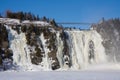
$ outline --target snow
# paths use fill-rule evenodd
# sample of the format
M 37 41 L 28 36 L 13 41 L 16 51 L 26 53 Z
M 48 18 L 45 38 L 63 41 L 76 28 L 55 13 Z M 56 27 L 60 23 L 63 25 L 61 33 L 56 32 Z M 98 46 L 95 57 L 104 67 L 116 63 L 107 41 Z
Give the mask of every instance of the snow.
M 30 24 L 30 21 L 29 20 L 25 20 L 21 22 L 24 24 Z
M 47 72 L 49 71 L 45 71 L 29 72 L 0 72 L 0 80 L 120 80 L 120 75 L 119 77 L 120 71 L 114 70 L 110 70 L 112 71 L 105 70 L 107 71 L 61 71 L 63 72 L 59 71 L 51 71 Z
M 35 21 L 25 20 L 21 22 L 23 23 L 20 23 L 20 20 L 18 19 L 5 18 L 0 18 L 0 23 L 10 24 L 15 25 L 20 24 L 32 24 L 40 26 L 51 26 L 48 22 L 42 21 Z
M 108 63 L 110 64 L 105 64 L 93 65 L 89 68 L 82 70 L 73 71 L 69 70 L 55 71 L 10 71 L 12 70 L 8 71 L 0 72 L 0 80 L 14 80 L 12 79 L 17 80 L 120 80 L 120 64 L 112 63 Z
M 84 69 L 84 70 L 70 71 L 66 70 L 68 71 L 65 70 L 61 71 L 57 70 L 59 71 L 8 71 L 0 72 L 0 80 L 14 80 L 12 79 L 17 80 L 120 80 L 120 64 L 110 63 L 109 64 L 93 65 L 92 64 L 91 68 Z
M 43 26 L 49 26 L 49 23 L 48 23 L 44 21 L 34 21 L 31 23 Z
M 51 25 L 47 22 L 43 21 L 33 21 L 26 20 L 22 21 L 22 24 L 33 24 L 39 26 L 49 26 Z
M 5 18 L 0 18 L 0 23 L 13 24 L 20 24 L 20 20 L 18 19 Z

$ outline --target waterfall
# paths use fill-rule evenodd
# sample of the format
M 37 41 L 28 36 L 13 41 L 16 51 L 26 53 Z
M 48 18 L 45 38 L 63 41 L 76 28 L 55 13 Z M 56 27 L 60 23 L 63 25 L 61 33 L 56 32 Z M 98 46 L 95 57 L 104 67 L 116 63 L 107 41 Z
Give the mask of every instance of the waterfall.
M 30 56 L 27 44 L 26 43 L 26 38 L 25 33 L 21 33 L 19 34 L 15 31 L 13 29 L 12 30 L 10 26 L 6 26 L 7 30 L 8 30 L 8 34 L 9 46 L 12 50 L 13 52 L 13 64 L 20 66 L 22 68 L 27 69 L 31 69 L 31 65 L 30 67 L 31 63 Z
M 69 36 L 69 40 L 70 52 L 72 64 L 72 68 L 74 69 L 78 69 L 76 70 L 83 68 L 84 68 L 89 65 L 92 64 L 102 63 L 107 61 L 106 58 L 105 50 L 102 44 L 102 39 L 100 35 L 95 30 L 91 30 L 89 31 L 66 31 L 66 32 Z
M 63 32 L 57 31 L 55 32 L 56 36 L 56 40 L 55 42 L 57 49 L 56 57 L 58 60 L 60 67 L 61 70 L 65 69 L 69 69 L 78 70 L 83 69 L 89 66 L 90 65 L 94 64 L 105 63 L 107 60 L 104 47 L 103 47 L 102 43 L 102 39 L 99 33 L 98 34 L 95 30 L 83 31 L 74 30 L 68 31 L 70 30 L 65 30 L 63 40 L 60 36 L 60 34 Z M 21 32 L 19 35 L 15 30 L 14 31 L 11 27 L 7 26 L 6 27 L 8 31 L 8 35 L 9 45 L 10 47 L 13 51 L 13 64 L 17 65 L 21 67 L 26 70 L 51 70 L 52 64 L 52 62 L 55 62 L 55 60 L 51 60 L 53 59 L 48 57 L 48 53 L 50 52 L 50 49 L 48 49 L 48 44 L 45 42 L 50 39 L 45 39 L 44 37 L 44 33 L 43 33 L 38 37 L 40 42 L 38 43 L 42 43 L 43 49 L 44 55 L 43 53 L 42 62 L 38 65 L 36 65 L 31 63 L 30 52 L 30 48 L 32 48 L 32 51 L 35 52 L 35 46 L 31 47 L 27 45 L 27 43 L 25 33 Z

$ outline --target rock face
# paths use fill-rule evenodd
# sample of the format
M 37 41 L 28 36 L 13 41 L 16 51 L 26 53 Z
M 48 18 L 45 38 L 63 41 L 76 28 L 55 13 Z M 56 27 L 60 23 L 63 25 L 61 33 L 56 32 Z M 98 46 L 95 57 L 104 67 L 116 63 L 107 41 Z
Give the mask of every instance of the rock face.
M 33 24 L 24 23 L 24 26 L 23 24 L 18 22 L 18 24 L 10 23 L 9 24 L 3 23 L 0 24 L 0 37 L 0 63 L 1 69 L 7 70 L 7 69 L 28 70 L 56 70 L 58 69 L 63 70 L 68 69 L 77 70 L 85 68 L 89 66 L 89 65 L 103 63 L 110 61 L 110 62 L 115 61 L 119 61 L 120 57 L 119 55 L 120 45 L 119 38 L 120 28 L 119 30 L 120 21 L 118 20 L 109 20 L 103 22 L 99 24 L 93 25 L 91 30 L 83 30 L 85 31 L 80 30 L 76 30 L 72 29 L 73 30 L 67 30 L 63 28 L 59 27 L 52 26 L 48 23 L 45 22 L 48 25 L 40 26 L 39 20 L 39 26 L 33 23 Z M 6 62 L 10 64 L 11 65 L 5 65 L 4 61 L 5 62 Z M 43 21 L 42 24 L 44 24 L 44 23 Z
M 8 34 L 6 27 L 4 25 L 0 24 L 0 65 L 1 69 L 0 70 L 6 70 L 11 68 L 12 66 L 12 62 L 13 60 L 12 55 L 13 57 L 13 52 L 9 49 L 9 45 Z
M 119 62 L 120 60 L 120 20 L 118 19 L 113 20 L 111 19 L 112 20 L 104 21 L 102 23 L 91 26 L 102 36 L 103 42 L 102 43 L 105 48 L 106 55 L 108 55 L 108 56 L 109 61 L 115 61 Z

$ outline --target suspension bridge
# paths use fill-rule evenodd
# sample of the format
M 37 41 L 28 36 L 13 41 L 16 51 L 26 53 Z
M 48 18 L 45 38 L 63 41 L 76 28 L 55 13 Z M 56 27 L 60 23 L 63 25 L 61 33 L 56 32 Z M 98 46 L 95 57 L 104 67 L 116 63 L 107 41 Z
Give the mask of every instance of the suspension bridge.
M 96 23 L 90 23 L 78 22 L 57 22 L 57 24 L 64 25 L 64 24 L 73 25 L 91 25 Z
M 88 29 L 90 26 L 95 24 L 96 23 L 92 23 L 80 22 L 57 22 L 58 25 L 66 27 L 74 27 L 84 29 Z

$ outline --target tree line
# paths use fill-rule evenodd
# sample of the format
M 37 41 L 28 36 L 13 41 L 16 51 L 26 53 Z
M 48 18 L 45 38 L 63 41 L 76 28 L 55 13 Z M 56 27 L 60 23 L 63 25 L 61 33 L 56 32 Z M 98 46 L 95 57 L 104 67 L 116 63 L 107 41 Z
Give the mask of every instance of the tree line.
M 19 19 L 21 21 L 27 20 L 34 21 L 44 21 L 49 23 L 54 26 L 58 26 L 55 21 L 56 20 L 52 19 L 46 18 L 46 16 L 44 16 L 40 18 L 39 15 L 34 15 L 33 13 L 29 12 L 25 12 L 21 11 L 17 12 L 13 12 L 9 10 L 8 9 L 5 13 L 5 16 L 2 16 L 0 13 L 0 18 L 5 18 L 3 17 L 8 18 Z
M 39 15 L 34 15 L 33 13 L 29 12 L 17 11 L 19 12 L 13 12 L 9 10 L 8 9 L 5 13 L 5 16 L 4 16 L 0 14 L 0 18 L 5 18 L 3 17 L 10 18 L 11 18 L 23 20 L 29 20 L 33 21 L 37 20 L 38 22 L 38 20 L 45 21 L 49 22 L 49 18 L 47 18 L 44 16 L 40 18 Z
M 48 21 L 48 20 L 45 16 L 41 18 L 40 18 L 38 14 L 37 16 L 33 14 L 30 12 L 25 12 L 21 11 L 17 12 L 13 12 L 9 10 L 7 10 L 6 13 L 6 17 L 9 18 L 13 18 L 23 20 L 39 20 Z

